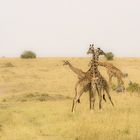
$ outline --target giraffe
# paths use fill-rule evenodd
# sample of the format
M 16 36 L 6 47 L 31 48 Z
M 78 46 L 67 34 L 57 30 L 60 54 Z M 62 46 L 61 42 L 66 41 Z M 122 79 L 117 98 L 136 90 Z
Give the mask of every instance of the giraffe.
M 115 77 L 117 78 L 118 87 L 122 85 L 123 87 L 124 85 L 124 81 L 122 79 L 123 77 L 127 77 L 127 74 L 121 73 L 123 72 L 112 64 L 107 62 L 101 62 L 99 61 L 97 62 L 99 66 L 102 66 L 106 68 L 107 69 L 107 73 L 109 77 L 109 84 L 112 85 L 112 78 Z
M 69 63 L 71 62 L 65 61 L 64 60 L 64 65 L 69 65 L 70 69 L 75 73 L 77 74 L 79 79 L 75 86 L 75 91 L 76 93 L 74 99 L 73 98 L 72 112 L 74 111 L 76 107 L 76 103 L 79 102 L 80 102 L 80 98 L 84 92 L 89 91 L 90 98 L 89 96 L 90 104 L 90 109 L 92 109 L 91 100 L 91 95 L 94 95 L 92 94 L 91 85 L 91 80 L 93 76 L 93 71 L 92 71 L 93 69 L 91 65 L 90 69 L 86 72 L 83 72 L 83 71 L 73 66 L 71 66 L 73 65 Z M 102 90 L 106 92 L 108 96 L 110 101 L 111 101 L 112 105 L 114 105 L 111 99 L 111 96 L 109 94 L 109 88 L 106 80 L 102 77 L 103 85 L 101 89 Z M 100 55 L 105 54 L 101 52 L 104 52 L 100 50 L 99 56 Z M 106 102 L 105 95 L 105 94 L 103 94 L 103 98 Z
M 73 112 L 75 110 L 76 106 L 77 101 L 79 104 L 80 102 L 80 98 L 83 93 L 89 91 L 89 95 L 90 95 L 91 89 L 91 83 L 92 73 L 91 68 L 86 72 L 84 72 L 78 68 L 74 67 L 69 61 L 62 61 L 65 63 L 62 65 L 68 65 L 72 71 L 76 74 L 77 74 L 79 80 L 78 81 L 75 86 L 75 96 L 73 100 L 72 111 Z M 103 95 L 103 99 L 106 103 L 105 95 Z M 90 98 L 89 99 L 90 101 Z
M 87 73 L 82 71 L 81 69 L 75 67 L 68 61 L 62 61 L 64 62 L 63 65 L 68 65 L 71 70 L 76 74 L 79 80 L 78 81 L 75 86 L 75 94 L 76 92 L 75 96 L 76 98 L 77 94 L 78 87 L 81 87 L 81 92 L 88 92 L 86 91 L 90 90 L 90 83 L 86 76 Z M 80 96 L 77 100 L 78 103 L 80 103 Z
M 112 105 L 114 106 L 114 102 L 113 104 L 111 97 L 109 93 L 109 87 L 106 80 L 105 79 L 100 73 L 98 69 L 98 62 L 97 64 L 100 55 L 105 55 L 105 54 L 100 48 L 94 49 L 94 44 L 91 45 L 90 43 L 90 47 L 87 53 L 88 54 L 92 54 L 92 62 L 91 66 L 92 68 L 93 76 L 91 80 L 91 85 L 90 100 L 90 108 L 93 109 L 94 109 L 95 97 L 97 91 L 99 98 L 99 109 L 103 108 L 102 107 L 102 91 L 105 90 L 107 94 Z
M 90 91 L 89 92 L 90 94 L 91 90 L 91 85 L 90 87 L 91 81 L 90 70 L 86 71 L 88 72 L 83 72 L 83 71 L 75 67 L 68 61 L 62 61 L 65 63 L 62 65 L 68 65 L 71 70 L 76 74 L 77 74 L 78 78 L 78 80 L 75 86 L 75 96 L 73 100 L 72 108 L 72 112 L 74 112 L 76 107 L 77 102 L 80 103 L 80 98 L 84 92 Z M 104 95 L 104 99 L 105 101 L 105 97 Z

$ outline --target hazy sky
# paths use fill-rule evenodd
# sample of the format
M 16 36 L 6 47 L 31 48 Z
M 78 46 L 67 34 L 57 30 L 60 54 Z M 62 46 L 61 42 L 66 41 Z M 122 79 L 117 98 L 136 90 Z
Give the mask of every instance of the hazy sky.
M 40 56 L 86 56 L 86 52 L 88 48 L 90 43 L 95 43 L 99 47 L 105 51 L 112 51 L 115 55 L 120 56 L 135 56 L 140 57 L 140 0 L 0 0 L 0 56 L 18 56 L 25 50 L 32 50 Z

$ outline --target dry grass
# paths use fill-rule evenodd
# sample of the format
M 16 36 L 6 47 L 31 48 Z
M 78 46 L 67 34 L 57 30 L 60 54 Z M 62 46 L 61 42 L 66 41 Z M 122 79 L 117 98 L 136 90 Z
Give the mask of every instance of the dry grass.
M 62 64 L 62 60 L 65 59 L 69 60 L 76 66 L 86 71 L 88 68 L 87 66 L 89 59 L 85 58 L 42 58 L 34 60 L 30 60 L 12 59 L 2 58 L 0 61 L 0 127 L 0 140 L 70 140 L 140 140 L 140 98 L 137 93 L 129 94 L 131 93 L 118 94 L 111 92 L 112 97 L 115 103 L 115 108 L 113 108 L 109 102 L 103 103 L 103 110 L 99 112 L 98 105 L 98 101 L 97 99 L 95 111 L 91 112 L 89 110 L 88 95 L 86 92 L 81 99 L 81 104 L 78 104 L 77 109 L 75 114 L 70 113 L 72 100 L 71 98 L 74 96 L 74 85 L 78 78 L 72 73 L 66 65 L 65 68 Z M 140 73 L 139 75 L 140 67 L 140 59 L 128 58 L 117 58 L 112 62 L 122 70 L 130 75 L 125 80 L 127 86 L 128 81 L 131 80 L 135 82 L 140 83 Z M 10 63 L 14 65 L 14 67 L 3 67 L 6 63 Z M 107 78 L 106 73 L 104 68 L 102 72 Z

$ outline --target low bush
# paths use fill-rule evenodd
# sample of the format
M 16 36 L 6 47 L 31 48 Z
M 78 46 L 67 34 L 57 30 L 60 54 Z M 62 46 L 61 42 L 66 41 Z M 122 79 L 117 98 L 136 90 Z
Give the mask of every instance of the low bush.
M 116 90 L 117 87 L 114 83 L 112 86 L 111 84 L 111 89 L 114 90 Z
M 20 57 L 24 59 L 31 59 L 36 58 L 36 54 L 34 52 L 30 51 L 24 51 L 21 55 Z
M 140 93 L 140 85 L 137 83 L 129 83 L 129 84 L 126 90 L 129 92 L 133 92 L 131 93 L 135 92 Z
M 114 58 L 114 54 L 111 52 L 106 53 L 106 56 L 105 56 L 107 60 L 113 60 Z

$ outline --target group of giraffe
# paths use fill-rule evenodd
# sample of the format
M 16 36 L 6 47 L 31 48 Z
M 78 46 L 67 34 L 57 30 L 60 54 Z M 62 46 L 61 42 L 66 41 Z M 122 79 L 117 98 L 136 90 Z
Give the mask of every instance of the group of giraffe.
M 78 103 L 80 103 L 80 98 L 84 92 L 90 91 L 89 92 L 90 109 L 92 110 L 94 109 L 95 99 L 96 94 L 98 94 L 99 100 L 99 109 L 103 108 L 102 107 L 102 100 L 103 98 L 106 103 L 105 93 L 106 93 L 112 105 L 114 106 L 114 104 L 109 93 L 109 85 L 112 84 L 112 77 L 116 77 L 118 82 L 118 86 L 121 85 L 125 84 L 124 83 L 122 79 L 125 75 L 117 68 L 113 65 L 107 62 L 100 62 L 99 60 L 99 56 L 102 55 L 106 55 L 100 48 L 96 48 L 95 49 L 94 44 L 90 44 L 89 50 L 88 50 L 87 54 L 91 54 L 92 56 L 91 62 L 90 63 L 90 67 L 88 71 L 87 72 L 83 72 L 82 70 L 75 67 L 68 61 L 64 61 L 64 65 L 68 65 L 73 72 L 78 75 L 78 81 L 75 86 L 75 96 L 73 100 L 72 111 L 73 113 L 75 110 L 77 102 Z M 106 68 L 107 70 L 108 76 L 109 74 L 109 84 L 108 84 L 107 80 L 102 76 L 98 69 L 98 66 L 102 66 Z

